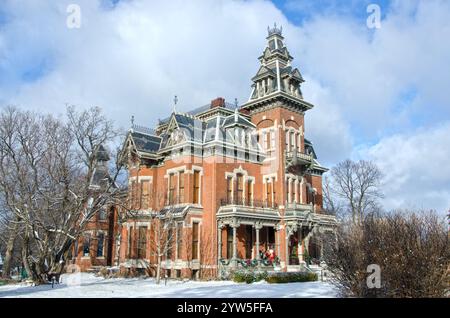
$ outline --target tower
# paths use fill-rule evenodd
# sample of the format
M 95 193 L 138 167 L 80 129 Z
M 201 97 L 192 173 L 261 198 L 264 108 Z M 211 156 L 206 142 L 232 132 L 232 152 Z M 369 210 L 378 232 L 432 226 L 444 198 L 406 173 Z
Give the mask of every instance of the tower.
M 262 54 L 259 58 L 260 66 L 256 74 L 252 79 L 251 92 L 249 99 L 241 108 L 249 114 L 258 131 L 260 143 L 268 155 L 268 164 L 262 175 L 271 176 L 266 180 L 273 180 L 278 191 L 275 199 L 279 205 L 288 207 L 290 203 L 308 202 L 308 191 L 321 192 L 321 174 L 327 170 L 319 165 L 314 154 L 310 152 L 311 143 L 304 138 L 305 131 L 304 114 L 315 106 L 304 100 L 301 87 L 304 80 L 299 69 L 292 66 L 293 59 L 286 45 L 282 32 L 282 28 L 275 24 L 273 28 L 268 27 L 268 34 L 266 38 L 266 46 Z M 312 181 L 313 170 L 319 179 Z M 322 202 L 315 202 L 319 208 Z
M 249 100 L 244 106 L 245 109 L 252 110 L 262 101 L 270 100 L 274 97 L 282 97 L 291 103 L 295 104 L 299 110 L 307 110 L 313 107 L 311 104 L 304 102 L 300 86 L 304 81 L 300 72 L 297 68 L 290 66 L 293 59 L 284 43 L 284 38 L 282 35 L 282 28 L 278 28 L 275 23 L 274 28 L 268 28 L 267 43 L 262 55 L 259 57 L 260 67 L 257 73 L 252 79 L 252 91 Z

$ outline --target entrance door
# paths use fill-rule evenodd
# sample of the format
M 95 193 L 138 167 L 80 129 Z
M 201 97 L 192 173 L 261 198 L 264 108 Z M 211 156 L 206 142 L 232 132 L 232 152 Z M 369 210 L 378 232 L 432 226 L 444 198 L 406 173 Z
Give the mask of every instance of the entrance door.
M 253 237 L 252 232 L 253 234 L 253 229 L 251 225 L 246 225 L 245 247 L 246 254 L 245 255 L 246 259 L 252 259 L 252 253 L 253 241 Z
M 294 234 L 290 236 L 289 243 L 289 265 L 299 265 L 298 252 L 298 237 L 297 232 L 294 232 Z

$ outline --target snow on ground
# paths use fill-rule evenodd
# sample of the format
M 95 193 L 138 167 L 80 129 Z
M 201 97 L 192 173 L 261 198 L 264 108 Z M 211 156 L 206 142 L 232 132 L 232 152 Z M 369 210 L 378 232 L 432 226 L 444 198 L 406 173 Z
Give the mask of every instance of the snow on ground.
M 163 280 L 158 286 L 152 278 L 145 279 L 141 278 L 125 279 L 121 278 L 113 279 L 106 279 L 86 273 L 62 275 L 62 283 L 52 289 L 51 285 L 44 285 L 35 287 L 23 284 L 0 286 L 0 298 L 5 297 L 59 298 L 85 297 L 94 298 L 109 298 L 114 297 L 131 298 L 226 298 L 312 298 L 337 297 L 337 290 L 331 285 L 324 282 L 314 282 L 279 284 L 269 284 L 265 282 L 260 282 L 252 284 L 240 284 L 228 281 L 213 281 L 209 282 L 191 281 L 168 281 L 166 287 Z

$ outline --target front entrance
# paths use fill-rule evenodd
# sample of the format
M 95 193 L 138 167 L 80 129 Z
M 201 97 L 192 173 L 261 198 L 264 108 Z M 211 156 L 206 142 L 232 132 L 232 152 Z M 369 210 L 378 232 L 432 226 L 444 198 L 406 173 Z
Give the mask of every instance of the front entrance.
M 288 243 L 289 261 L 289 265 L 298 265 L 300 264 L 299 259 L 299 241 L 297 232 L 294 232 L 294 234 L 290 236 Z
M 246 233 L 245 242 L 245 258 L 248 259 L 252 259 L 253 241 L 253 229 L 251 225 L 246 225 L 245 228 Z

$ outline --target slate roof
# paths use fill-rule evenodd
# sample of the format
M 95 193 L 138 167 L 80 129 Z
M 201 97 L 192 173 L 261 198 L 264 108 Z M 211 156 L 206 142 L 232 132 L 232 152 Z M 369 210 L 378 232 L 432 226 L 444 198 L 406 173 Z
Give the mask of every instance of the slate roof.
M 142 133 L 133 131 L 132 133 L 131 131 L 131 136 L 136 147 L 138 151 L 146 152 L 151 153 L 156 153 L 160 148 L 161 141 L 161 137 Z
M 305 149 L 306 153 L 310 153 L 312 154 L 314 159 L 317 159 L 317 156 L 314 149 L 312 142 L 305 138 L 304 139 L 305 145 Z

